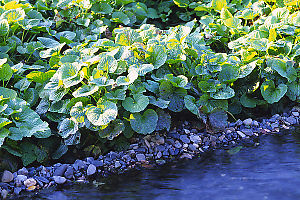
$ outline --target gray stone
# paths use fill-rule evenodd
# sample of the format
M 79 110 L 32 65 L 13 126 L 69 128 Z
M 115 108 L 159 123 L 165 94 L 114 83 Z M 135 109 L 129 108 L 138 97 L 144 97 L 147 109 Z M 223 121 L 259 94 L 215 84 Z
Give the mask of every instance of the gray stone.
M 175 142 L 175 146 L 174 144 L 175 148 L 179 148 L 178 149 L 182 147 L 182 145 L 178 140 L 176 141 Z
M 88 164 L 93 164 L 94 158 L 92 157 L 88 157 L 87 156 L 86 161 Z
M 201 143 L 201 139 L 200 136 L 196 135 L 191 135 L 190 138 L 190 140 L 194 143 L 198 144 Z
M 2 199 L 6 199 L 9 193 L 7 190 L 3 189 L 1 191 L 1 195 Z
M 165 142 L 164 138 L 158 135 L 156 135 L 155 140 L 156 138 L 156 143 L 159 145 L 161 145 L 165 143 Z
M 189 144 L 188 149 L 192 151 L 196 151 L 197 149 L 193 144 Z
M 76 160 L 73 165 L 74 169 L 77 171 L 86 167 L 86 164 L 81 160 Z
M 166 149 L 165 146 L 161 145 L 159 145 L 156 147 L 157 151 L 162 151 L 162 152 Z
M 64 184 L 65 183 L 67 179 L 65 177 L 59 176 L 53 176 L 53 181 L 54 179 L 55 183 L 60 184 Z
M 258 127 L 259 125 L 259 124 L 255 119 L 253 122 L 253 126 L 254 126 Z
M 164 160 L 156 160 L 156 162 L 158 165 L 162 165 L 166 163 L 166 161 Z
M 293 125 L 297 123 L 297 119 L 295 117 L 291 116 L 287 118 L 286 121 L 291 124 Z
M 36 181 L 34 178 L 28 178 L 30 179 L 26 179 L 24 182 L 24 186 L 25 184 L 26 188 L 33 186 L 35 186 L 37 182 Z
M 74 174 L 74 170 L 72 166 L 69 166 L 66 170 L 64 174 L 64 176 L 68 179 L 69 179 L 73 178 Z
M 19 195 L 19 194 L 23 189 L 20 187 L 15 187 L 14 190 L 14 195 Z
M 43 183 L 48 184 L 50 182 L 47 178 L 39 176 L 35 176 L 34 178 L 38 181 L 42 182 Z
M 27 176 L 23 175 L 17 175 L 15 179 L 14 180 L 15 183 L 17 187 L 19 187 L 23 185 L 24 181 L 28 180 L 27 179 Z
M 91 175 L 95 174 L 97 169 L 96 168 L 93 164 L 90 164 L 87 169 L 87 176 L 91 176 Z
M 292 112 L 292 115 L 296 117 L 299 117 L 299 112 Z
M 245 134 L 249 136 L 252 136 L 253 135 L 253 131 L 250 129 L 242 129 L 241 131 Z
M 253 121 L 251 118 L 247 118 L 249 119 L 246 119 L 242 122 L 247 126 L 251 126 Z
M 180 139 L 183 143 L 190 143 L 190 139 L 186 136 L 188 135 L 182 135 L 181 134 Z
M 90 163 L 94 165 L 97 167 L 102 167 L 104 165 L 103 160 L 95 160 Z
M 237 131 L 237 133 L 240 137 L 245 138 L 246 136 L 243 132 L 239 131 Z
M 27 176 L 28 174 L 28 170 L 24 167 L 20 169 L 19 169 L 17 173 L 19 174 L 17 175 L 23 175 Z
M 11 182 L 14 178 L 13 174 L 9 171 L 7 170 L 6 169 L 3 173 L 1 181 L 6 183 Z
M 68 166 L 67 164 L 64 164 L 62 165 L 55 170 L 53 174 L 53 176 L 63 176 Z
M 115 168 L 118 168 L 122 166 L 120 162 L 118 161 L 116 161 L 115 164 Z
M 190 134 L 190 130 L 186 129 L 184 129 L 182 130 L 186 133 L 184 134 Z
M 159 151 L 156 156 L 157 159 L 160 159 L 162 157 L 162 153 Z
M 180 158 L 181 159 L 192 159 L 192 155 L 187 153 L 185 153 L 181 155 Z
M 146 159 L 144 154 L 143 154 L 136 154 L 136 157 L 139 162 L 147 160 Z
M 163 155 L 164 156 L 169 156 L 169 152 L 170 151 L 166 150 L 162 153 Z

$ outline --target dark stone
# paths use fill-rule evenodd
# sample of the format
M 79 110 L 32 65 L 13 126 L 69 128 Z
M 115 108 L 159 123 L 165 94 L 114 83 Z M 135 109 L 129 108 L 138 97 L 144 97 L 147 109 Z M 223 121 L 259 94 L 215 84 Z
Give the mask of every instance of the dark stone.
M 67 179 L 69 179 L 73 178 L 74 172 L 74 170 L 72 166 L 68 166 L 68 167 L 65 172 L 64 175 Z
M 188 135 L 182 135 L 181 134 L 180 139 L 183 143 L 190 143 L 190 139 L 186 136 Z
M 161 145 L 159 145 L 156 147 L 157 151 L 165 151 L 166 147 L 165 149 L 165 146 Z
M 90 163 L 94 165 L 97 167 L 102 167 L 104 165 L 103 160 L 95 160 Z
M 65 172 L 68 166 L 67 164 L 64 164 L 59 167 L 54 171 L 53 176 L 63 176 L 63 175 Z
M 33 177 L 37 180 L 42 182 L 43 183 L 48 184 L 49 182 L 49 180 L 47 178 L 39 176 L 38 176 Z

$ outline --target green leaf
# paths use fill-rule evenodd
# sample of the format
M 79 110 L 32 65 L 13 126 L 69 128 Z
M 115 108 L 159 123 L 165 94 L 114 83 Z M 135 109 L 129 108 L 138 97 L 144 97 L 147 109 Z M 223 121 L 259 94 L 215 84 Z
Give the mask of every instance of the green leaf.
M 239 74 L 238 78 L 243 78 L 251 74 L 252 71 L 256 68 L 257 60 L 256 60 L 252 62 L 242 66 L 239 69 Z
M 221 19 L 225 20 L 231 18 L 233 18 L 232 14 L 230 12 L 227 8 L 223 7 L 225 8 L 222 8 L 221 13 L 220 15 Z
M 77 98 L 78 97 L 84 97 L 89 96 L 93 94 L 99 90 L 99 87 L 95 85 L 84 85 L 82 86 L 72 93 L 73 96 Z
M 138 133 L 143 134 L 149 134 L 155 131 L 157 125 L 158 117 L 157 113 L 153 110 L 151 109 L 147 109 L 143 114 L 137 113 L 131 114 L 130 117 L 130 123 L 133 130 Z
M 167 56 L 165 48 L 161 45 L 151 45 L 147 50 L 146 55 L 145 53 L 145 57 L 147 61 L 147 62 L 151 63 L 155 68 L 156 69 L 157 69 L 163 65 L 166 61 L 167 60 Z
M 7 98 L 14 99 L 17 97 L 17 94 L 14 90 L 2 87 L 0 87 L 0 97 L 3 96 L 3 98 Z
M 53 160 L 54 159 L 58 159 L 60 158 L 65 154 L 66 154 L 68 150 L 68 146 L 64 144 L 61 144 L 52 155 Z
M 61 138 L 66 138 L 71 135 L 75 134 L 78 130 L 78 126 L 76 122 L 74 120 L 66 118 L 67 119 L 65 119 L 59 124 L 58 129 L 58 134 L 63 137 Z
M 11 121 L 10 120 L 6 118 L 1 118 L 0 116 L 0 129 L 1 129 L 7 125 L 11 123 L 13 122 Z
M 29 79 L 26 78 L 24 78 L 20 80 L 13 86 L 16 88 L 20 90 L 20 91 L 24 91 L 25 90 L 30 86 L 31 82 L 27 80 Z
M 297 72 L 293 66 L 291 66 L 287 65 L 287 62 L 281 59 L 277 58 L 268 58 L 266 64 L 267 62 L 267 66 L 272 68 L 272 69 L 276 71 L 283 77 L 287 78 L 289 82 L 295 81 L 297 77 Z
M 117 117 L 118 111 L 116 104 L 109 101 L 106 101 L 104 102 L 97 106 L 99 107 L 92 106 L 88 108 L 86 114 L 87 118 L 93 125 L 97 126 L 101 126 L 106 125 Z
M 215 99 L 229 99 L 235 96 L 235 91 L 231 88 L 230 87 L 225 85 L 225 87 L 224 85 L 221 89 L 214 93 L 211 93 L 210 96 Z
M 5 81 L 11 80 L 9 79 L 11 78 L 13 74 L 13 70 L 12 69 L 8 64 L 3 64 L 5 65 L 0 66 L 0 80 Z
M 260 39 L 254 39 L 250 41 L 250 43 L 251 47 L 258 51 L 267 51 L 268 47 L 268 39 L 264 38 Z
M 210 79 L 207 81 L 201 81 L 198 83 L 198 87 L 202 90 L 200 91 L 207 92 L 215 92 L 217 91 L 216 84 L 220 84 L 218 83 L 220 82 Z
M 85 108 L 83 106 L 82 102 L 78 102 L 71 108 L 70 112 L 70 116 L 74 118 L 78 123 L 82 123 L 84 122 L 85 112 Z
M 124 109 L 132 113 L 140 112 L 144 110 L 148 105 L 149 104 L 149 100 L 148 97 L 142 94 L 137 94 L 133 95 L 133 98 L 129 97 L 126 97 L 124 101 L 122 103 L 122 107 L 123 105 Z
M 106 98 L 112 100 L 125 100 L 126 96 L 126 90 L 122 89 L 116 89 L 118 90 L 107 92 L 109 93 L 105 93 Z
M 29 104 L 29 108 L 30 107 L 34 106 L 37 102 L 39 98 L 39 96 L 37 90 L 33 88 L 30 88 L 26 90 L 23 95 L 23 99 Z
M 293 81 L 295 82 L 289 83 L 287 84 L 288 88 L 287 93 L 286 93 L 289 98 L 293 101 L 299 101 L 300 99 L 300 85 L 299 80 L 297 81 Z
M 103 53 L 99 55 L 99 62 L 97 68 L 98 70 L 102 70 L 107 71 L 110 73 L 114 73 L 116 70 L 118 66 L 118 63 L 116 59 L 112 56 L 105 54 L 107 53 Z
M 8 21 L 6 19 L 2 19 L 1 21 L 0 19 L 0 36 L 4 36 L 8 34 L 9 33 L 9 29 L 10 29 Z
M 189 3 L 190 4 L 189 0 L 173 0 L 174 3 L 179 7 L 188 7 Z
M 122 12 L 113 12 L 112 17 L 112 19 L 111 20 L 115 22 L 123 23 L 124 25 L 128 25 L 130 22 L 130 20 L 128 16 Z
M 280 84 L 276 89 L 274 82 L 270 80 L 271 81 L 266 81 L 261 85 L 260 90 L 261 88 L 261 93 L 263 97 L 268 103 L 272 104 L 279 101 L 286 93 L 287 91 L 287 86 L 284 84 Z
M 75 78 L 78 74 L 81 68 L 82 67 L 78 64 L 74 63 L 64 63 L 59 69 L 60 74 L 59 79 L 62 80 L 67 80 Z
M 198 115 L 198 111 L 199 107 L 196 104 L 196 100 L 193 96 L 189 95 L 186 95 L 184 98 L 185 107 L 191 112 L 196 115 Z
M 219 74 L 218 78 L 221 82 L 230 83 L 236 81 L 239 76 L 239 72 L 238 68 L 233 66 L 234 65 L 227 64 L 223 64 L 222 67 L 222 69 Z
M 143 64 L 139 65 L 133 64 L 135 65 L 131 65 L 129 68 L 129 70 L 133 70 L 137 71 L 139 76 L 144 76 L 147 74 L 145 73 L 152 72 L 154 70 L 154 66 L 151 64 Z
M 227 27 L 231 28 L 236 29 L 240 26 L 241 22 L 241 20 L 237 18 L 233 17 L 234 18 L 229 18 L 225 20 L 224 19 L 224 23 Z
M 226 0 L 212 0 L 211 5 L 211 7 L 217 11 L 221 11 L 222 8 L 226 8 L 227 7 L 227 3 Z
M 246 94 L 243 94 L 240 99 L 241 104 L 245 107 L 251 108 L 255 108 L 257 104 L 257 100 L 253 98 L 249 98 Z
M 115 43 L 121 45 L 126 46 L 130 46 L 136 42 L 142 42 L 141 35 L 140 37 L 139 33 L 132 29 L 126 29 L 122 32 L 117 34 L 115 38 Z
M 50 70 L 46 72 L 37 71 L 33 71 L 26 75 L 26 78 L 30 81 L 36 82 L 39 83 L 43 83 L 45 82 L 53 76 L 56 72 L 55 70 Z
M 37 39 L 47 48 L 51 48 L 49 49 L 54 48 L 55 48 L 61 45 L 60 44 L 57 40 L 56 42 L 56 40 L 44 37 L 37 37 Z
M 11 9 L 6 11 L 0 16 L 0 20 L 4 20 L 3 19 L 7 20 L 9 24 L 12 23 L 22 20 L 25 18 L 25 11 L 23 9 L 19 8 L 15 9 Z
M 91 8 L 91 11 L 97 14 L 108 14 L 112 13 L 113 9 L 109 4 L 101 2 L 97 2 L 93 4 Z
M 129 72 L 126 78 L 126 76 L 119 76 L 116 80 L 117 85 L 120 86 L 125 85 L 129 85 L 133 83 L 138 77 L 138 72 L 135 70 L 129 70 Z
M 171 115 L 170 117 L 169 113 L 165 112 L 161 109 L 158 109 L 156 110 L 158 117 L 157 125 L 155 130 L 158 131 L 165 129 L 168 131 L 170 130 L 171 124 Z
M 10 133 L 8 129 L 4 128 L 0 128 L 0 148 L 3 144 L 5 139 L 9 134 Z
M 101 130 L 98 131 L 99 136 L 102 138 L 106 138 L 110 140 L 112 140 L 121 134 L 125 129 L 125 125 L 123 121 L 119 119 L 115 119 L 117 120 L 112 121 L 105 129 Z
M 147 97 L 149 98 L 149 103 L 163 109 L 167 108 L 170 102 L 171 101 L 167 101 L 163 99 L 159 98 L 156 99 L 155 97 L 151 96 Z

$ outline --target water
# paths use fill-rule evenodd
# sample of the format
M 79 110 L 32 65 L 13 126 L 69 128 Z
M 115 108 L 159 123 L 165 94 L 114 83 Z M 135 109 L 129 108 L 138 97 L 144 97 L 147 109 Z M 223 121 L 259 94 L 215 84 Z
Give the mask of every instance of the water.
M 261 200 L 259 199 L 282 200 L 288 199 L 295 200 L 300 199 L 300 133 L 299 129 L 292 134 L 285 134 L 273 136 L 264 136 L 259 138 L 259 145 L 255 145 L 248 147 L 244 147 L 238 152 L 234 154 L 230 154 L 225 150 L 218 150 L 205 159 L 196 159 L 174 163 L 154 169 L 147 169 L 140 171 L 135 171 L 119 176 L 110 177 L 102 181 L 98 187 L 92 184 L 86 185 L 87 184 L 73 186 L 67 189 L 45 190 L 38 194 L 30 197 L 20 197 L 20 199 L 41 199 L 58 200 L 81 199 L 95 200 L 102 199 L 106 200 L 115 199 L 149 199 L 165 200 L 172 199 L 231 200 Z

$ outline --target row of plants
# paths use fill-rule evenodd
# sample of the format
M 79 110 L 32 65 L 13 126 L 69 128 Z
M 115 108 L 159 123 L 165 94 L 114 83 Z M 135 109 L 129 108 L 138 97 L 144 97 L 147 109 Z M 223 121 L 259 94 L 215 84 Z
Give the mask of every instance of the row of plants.
M 82 148 L 89 154 L 96 156 L 111 148 L 125 148 L 130 138 L 137 134 L 149 134 L 159 131 L 170 130 L 172 121 L 171 116 L 187 110 L 209 125 L 213 132 L 219 130 L 226 122 L 228 113 L 232 116 L 247 113 L 250 109 L 286 106 L 286 102 L 296 104 L 300 102 L 300 80 L 299 58 L 300 52 L 298 39 L 300 20 L 299 1 L 218 0 L 194 2 L 186 0 L 137 2 L 132 0 L 100 1 L 81 0 L 73 1 L 69 0 L 55 1 L 38 0 L 34 1 L 2 0 L 0 8 L 0 126 L 0 154 L 2 158 L 12 155 L 22 160 L 24 166 L 36 162 L 44 163 L 59 158 L 67 153 L 73 154 Z M 160 29 L 146 22 L 153 22 L 167 28 L 170 19 L 178 19 L 177 25 L 168 29 Z M 213 123 L 213 119 L 217 119 L 218 123 Z

